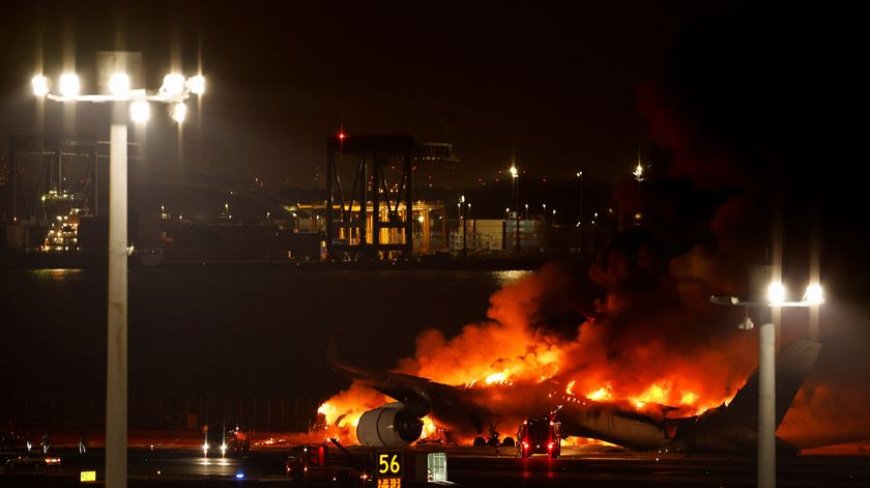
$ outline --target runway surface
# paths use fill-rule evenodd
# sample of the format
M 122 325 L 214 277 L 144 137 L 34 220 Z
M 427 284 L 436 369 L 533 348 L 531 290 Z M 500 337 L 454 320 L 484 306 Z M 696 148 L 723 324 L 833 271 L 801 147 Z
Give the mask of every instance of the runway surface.
M 501 449 L 498 455 L 491 449 L 447 448 L 449 480 L 459 486 L 470 487 L 552 486 L 617 487 L 639 486 L 722 487 L 754 486 L 756 474 L 755 460 L 751 457 L 727 457 L 693 456 L 682 454 L 631 453 L 619 452 L 572 453 L 554 460 L 543 457 L 521 460 L 513 456 L 513 451 Z M 285 450 L 260 450 L 242 458 L 203 457 L 201 452 L 189 450 L 149 450 L 130 450 L 129 469 L 130 487 L 211 486 L 290 486 L 295 484 L 284 475 Z M 778 459 L 778 487 L 870 487 L 870 460 L 866 457 L 798 456 Z M 79 481 L 79 472 L 94 469 L 101 476 L 104 459 L 101 452 L 91 452 L 85 455 L 61 451 L 61 467 L 25 468 L 13 469 L 5 466 L 0 474 L 0 486 L 29 486 L 38 487 L 87 486 Z M 11 453 L 2 453 L 0 459 L 5 459 Z

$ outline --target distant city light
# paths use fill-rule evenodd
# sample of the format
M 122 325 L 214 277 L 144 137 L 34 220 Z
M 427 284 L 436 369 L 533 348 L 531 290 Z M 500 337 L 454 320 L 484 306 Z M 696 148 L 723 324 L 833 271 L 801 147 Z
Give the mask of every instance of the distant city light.
M 515 165 L 512 165 L 509 170 L 510 173 L 513 178 L 517 178 L 518 176 L 518 171 Z
M 636 167 L 632 173 L 638 182 L 643 181 L 643 178 L 644 170 L 640 162 L 639 161 Z

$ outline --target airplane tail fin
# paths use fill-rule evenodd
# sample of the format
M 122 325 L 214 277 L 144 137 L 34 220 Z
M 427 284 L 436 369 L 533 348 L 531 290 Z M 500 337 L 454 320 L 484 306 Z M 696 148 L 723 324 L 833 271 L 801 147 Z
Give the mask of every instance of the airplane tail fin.
M 822 344 L 806 340 L 796 340 L 778 354 L 776 361 L 776 426 L 779 426 L 792 403 L 805 378 L 809 373 L 821 350 Z M 730 416 L 746 427 L 757 427 L 758 397 L 759 392 L 758 377 L 757 369 L 750 377 L 744 387 L 740 389 L 728 406 L 726 415 Z

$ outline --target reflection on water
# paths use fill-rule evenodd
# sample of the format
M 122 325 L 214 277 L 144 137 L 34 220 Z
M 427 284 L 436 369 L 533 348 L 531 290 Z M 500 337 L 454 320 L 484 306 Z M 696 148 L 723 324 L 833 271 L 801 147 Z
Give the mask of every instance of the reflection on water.
M 79 269 L 56 268 L 54 269 L 46 269 L 30 270 L 29 272 L 39 280 L 61 281 L 80 278 L 83 270 Z
M 496 271 L 492 273 L 495 279 L 498 286 L 503 287 L 507 285 L 511 284 L 516 281 L 523 277 L 533 273 L 532 271 L 524 270 L 506 270 L 504 271 Z
M 347 359 L 373 369 L 392 369 L 398 359 L 412 355 L 420 332 L 435 327 L 449 337 L 460 332 L 467 324 L 485 320 L 490 297 L 496 290 L 529 274 L 524 271 L 441 270 L 385 271 L 334 270 L 294 270 L 279 268 L 201 268 L 131 269 L 129 277 L 129 347 L 131 391 L 159 395 L 180 392 L 191 394 L 287 395 L 303 397 L 326 396 L 346 386 L 346 379 L 333 373 L 325 364 L 324 353 L 333 335 L 340 333 L 339 348 Z M 11 270 L 0 274 L 0 322 L 5 326 L 0 344 L 0 379 L 7 391 L 20 393 L 33 390 L 95 392 L 104 387 L 105 372 L 107 285 L 106 270 L 47 269 L 43 270 Z

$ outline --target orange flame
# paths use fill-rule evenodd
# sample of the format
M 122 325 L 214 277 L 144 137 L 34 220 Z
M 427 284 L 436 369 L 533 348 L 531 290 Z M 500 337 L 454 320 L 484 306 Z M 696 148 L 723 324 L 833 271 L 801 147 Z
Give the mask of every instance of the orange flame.
M 612 398 L 612 393 L 610 389 L 610 385 L 608 384 L 586 395 L 590 399 L 596 401 L 604 401 L 608 400 Z
M 633 329 L 619 321 L 637 298 L 613 291 L 598 306 L 596 318 L 575 324 L 576 338 L 560 336 L 535 325 L 543 303 L 570 288 L 571 278 L 555 268 L 545 268 L 505 287 L 492 296 L 488 322 L 468 325 L 457 335 L 448 339 L 440 330 L 428 329 L 418 336 L 416 356 L 399 361 L 397 372 L 421 376 L 447 385 L 458 385 L 488 393 L 487 404 L 495 411 L 522 410 L 523 402 L 540 393 L 532 385 L 563 384 L 570 401 L 584 401 L 574 392 L 586 392 L 586 399 L 601 402 L 619 402 L 631 408 L 660 410 L 657 405 L 676 407 L 673 415 L 694 415 L 729 400 L 745 380 L 752 366 L 753 351 L 748 334 L 725 337 L 699 334 L 698 344 L 668 340 L 668 330 L 676 334 L 686 334 L 686 315 L 680 306 L 649 306 L 642 316 L 632 317 L 639 333 L 628 333 Z M 335 396 L 321 407 L 328 425 L 352 427 L 364 411 L 390 400 L 355 383 L 350 389 Z M 424 437 L 432 435 L 437 429 L 430 419 L 424 419 Z M 504 394 L 512 388 L 524 388 L 524 395 Z M 506 433 L 514 433 L 516 426 L 500 425 Z M 718 343 L 712 348 L 705 341 L 712 336 Z M 660 332 L 652 324 L 663 324 Z

